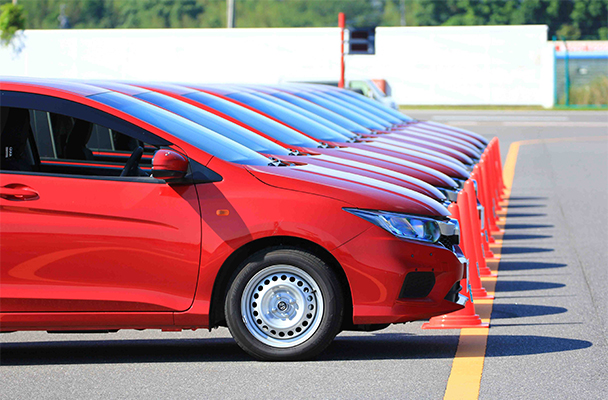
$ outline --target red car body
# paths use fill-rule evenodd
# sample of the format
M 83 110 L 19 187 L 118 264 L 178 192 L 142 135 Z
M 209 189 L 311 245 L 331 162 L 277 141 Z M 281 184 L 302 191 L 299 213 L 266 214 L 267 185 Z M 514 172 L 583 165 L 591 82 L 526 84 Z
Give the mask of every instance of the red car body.
M 3 153 L 10 154 L 11 130 L 33 129 L 13 122 L 17 108 L 53 113 L 64 112 L 76 120 L 90 114 L 112 125 L 112 129 L 128 126 L 156 143 L 165 143 L 154 157 L 171 156 L 169 160 L 152 165 L 179 168 L 187 158 L 192 174 L 190 179 L 177 184 L 147 176 L 86 175 L 57 172 L 60 167 L 68 171 L 76 164 L 83 170 L 123 168 L 112 163 L 92 160 L 74 162 L 42 157 L 39 164 L 30 165 L 31 169 L 8 169 L 5 157 L 0 176 L 1 242 L 0 299 L 0 331 L 23 330 L 76 331 L 158 328 L 168 330 L 211 328 L 225 323 L 224 300 L 233 275 L 243 261 L 260 250 L 288 246 L 314 255 L 330 266 L 344 289 L 344 328 L 366 324 L 386 324 L 427 318 L 463 308 L 454 298 L 455 287 L 464 275 L 463 260 L 457 246 L 401 239 L 376 225 L 343 210 L 349 208 L 412 214 L 446 221 L 448 211 L 436 201 L 407 189 L 341 180 L 307 166 L 285 167 L 228 162 L 193 144 L 183 132 L 164 130 L 129 113 L 114 104 L 137 101 L 87 85 L 4 78 L 1 82 L 3 117 Z M 434 283 L 429 293 L 419 298 L 403 298 L 404 283 L 411 272 L 431 274 Z M 194 131 L 200 127 L 185 120 L 181 125 Z M 171 117 L 164 110 L 157 115 Z

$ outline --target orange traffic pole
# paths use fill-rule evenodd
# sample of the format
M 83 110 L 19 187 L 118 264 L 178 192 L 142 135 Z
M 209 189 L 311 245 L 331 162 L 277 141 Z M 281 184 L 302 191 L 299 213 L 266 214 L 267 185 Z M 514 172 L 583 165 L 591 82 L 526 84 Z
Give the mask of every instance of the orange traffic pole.
M 464 254 L 469 260 L 469 282 L 471 286 L 471 291 L 474 298 L 481 299 L 493 299 L 494 297 L 487 294 L 481 283 L 479 265 L 479 261 L 477 253 L 475 249 L 476 244 L 472 227 L 472 221 L 469 202 L 473 200 L 469 195 L 466 190 L 461 190 L 458 196 L 457 201 L 460 215 L 461 239 L 464 245 Z M 473 217 L 477 218 L 476 213 Z
M 345 15 L 342 11 L 338 15 L 338 22 L 341 32 L 341 41 L 340 64 L 340 77 L 338 86 L 341 88 L 344 88 L 345 80 L 345 76 L 344 47 L 345 39 L 344 41 L 345 27 Z
M 467 301 L 463 309 L 447 314 L 431 318 L 429 322 L 422 325 L 422 329 L 456 329 L 465 328 L 488 327 L 488 323 L 483 323 L 479 315 L 476 314 L 473 301 Z M 459 213 L 459 208 L 456 203 L 452 203 L 448 209 L 451 213 L 451 217 L 461 221 Z M 460 284 L 462 288 L 460 294 L 471 299 L 471 296 L 469 292 L 467 279 L 462 279 Z
M 487 266 L 481 240 L 481 232 L 477 209 L 474 185 L 471 179 L 470 179 L 465 182 L 465 186 L 463 190 L 467 191 L 470 201 L 468 202 L 471 219 L 471 226 L 470 230 L 472 234 L 471 236 L 478 264 L 479 276 L 496 276 Z
M 483 177 L 484 171 L 482 167 L 478 163 L 474 168 L 469 179 L 473 179 L 477 182 L 478 194 L 477 194 L 479 201 L 484 209 L 483 215 L 480 216 L 480 233 L 481 241 L 485 258 L 494 258 L 495 256 L 491 249 L 489 245 L 491 236 L 488 231 L 488 218 L 486 208 L 485 190 L 484 186 Z

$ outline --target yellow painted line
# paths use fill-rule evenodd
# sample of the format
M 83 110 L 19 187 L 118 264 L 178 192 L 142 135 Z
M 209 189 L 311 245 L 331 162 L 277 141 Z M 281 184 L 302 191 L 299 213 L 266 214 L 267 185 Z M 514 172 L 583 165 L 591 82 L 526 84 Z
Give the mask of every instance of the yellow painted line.
M 467 328 L 461 330 L 457 349 L 444 396 L 445 400 L 460 399 L 478 399 L 483 369 L 489 328 Z M 511 144 L 503 170 L 503 178 L 506 188 L 503 208 L 506 215 L 515 169 L 520 142 L 515 142 Z M 493 300 L 475 300 L 475 310 L 484 323 L 490 323 Z M 495 273 L 501 258 L 502 237 L 496 237 L 496 242 L 492 247 L 495 258 L 487 260 L 488 267 Z M 484 287 L 489 295 L 494 295 L 497 276 L 482 278 Z
M 444 399 L 448 400 L 457 399 L 478 399 L 485 357 L 489 328 L 468 328 L 461 329 L 459 341 L 444 395 Z M 607 140 L 608 136 L 594 136 L 590 137 L 577 137 L 531 140 L 513 142 L 510 146 L 503 169 L 503 178 L 506 189 L 504 195 L 505 200 L 502 206 L 504 210 L 505 222 L 511 192 L 519 149 L 521 145 L 579 141 L 588 141 Z M 493 300 L 475 300 L 475 311 L 481 318 L 483 322 L 490 323 L 493 304 Z M 492 245 L 492 250 L 495 255 L 495 259 L 487 259 L 488 266 L 493 272 L 497 272 L 498 266 L 500 261 L 503 242 L 501 235 L 497 236 L 496 243 Z M 483 283 L 487 293 L 494 296 L 497 277 L 485 277 Z

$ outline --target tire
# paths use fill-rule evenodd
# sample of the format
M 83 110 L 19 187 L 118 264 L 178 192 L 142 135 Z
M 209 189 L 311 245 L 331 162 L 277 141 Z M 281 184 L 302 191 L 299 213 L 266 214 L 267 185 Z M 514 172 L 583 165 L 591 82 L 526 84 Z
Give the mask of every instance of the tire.
M 343 297 L 340 283 L 329 266 L 317 257 L 307 252 L 291 247 L 276 247 L 255 253 L 242 263 L 229 286 L 225 301 L 225 316 L 229 330 L 239 346 L 248 353 L 258 359 L 277 361 L 309 359 L 317 355 L 328 346 L 340 330 L 343 316 Z

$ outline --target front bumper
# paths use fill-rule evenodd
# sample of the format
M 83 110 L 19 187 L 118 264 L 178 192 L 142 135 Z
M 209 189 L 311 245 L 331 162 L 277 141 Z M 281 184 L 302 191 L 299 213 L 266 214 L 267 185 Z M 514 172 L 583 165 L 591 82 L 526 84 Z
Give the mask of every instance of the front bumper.
M 399 239 L 380 228 L 373 226 L 354 239 L 337 248 L 332 252 L 346 273 L 353 303 L 353 323 L 357 325 L 362 324 L 375 324 L 398 323 L 424 319 L 462 309 L 465 301 L 458 296 L 446 300 L 446 297 L 456 283 L 467 278 L 466 260 L 456 245 L 453 252 L 440 244 L 427 244 Z M 421 273 L 432 274 L 434 281 L 432 287 L 427 292 L 414 294 L 422 297 L 402 297 L 407 275 L 411 273 Z

